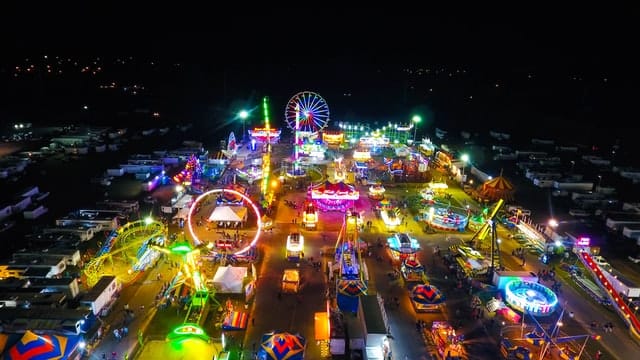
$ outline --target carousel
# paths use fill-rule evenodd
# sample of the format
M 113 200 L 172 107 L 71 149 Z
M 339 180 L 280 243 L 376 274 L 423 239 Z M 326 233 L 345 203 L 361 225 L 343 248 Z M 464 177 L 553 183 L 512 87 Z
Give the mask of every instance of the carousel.
M 333 183 L 329 181 L 325 181 L 324 183 L 311 187 L 308 192 L 308 195 L 316 206 L 319 209 L 323 211 L 339 211 L 344 212 L 348 209 L 353 207 L 354 201 L 359 200 L 359 191 L 354 186 L 341 182 Z
M 414 286 L 410 293 L 410 298 L 416 312 L 420 313 L 425 312 L 439 312 L 444 304 L 445 298 L 441 291 L 433 285 L 427 284 L 420 284 L 415 286 Z

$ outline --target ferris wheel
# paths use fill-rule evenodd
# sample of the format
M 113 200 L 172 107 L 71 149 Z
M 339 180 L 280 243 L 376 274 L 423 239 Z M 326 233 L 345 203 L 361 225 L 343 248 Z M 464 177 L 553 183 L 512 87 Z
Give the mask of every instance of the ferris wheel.
M 316 134 L 327 126 L 329 121 L 329 108 L 325 100 L 317 93 L 309 91 L 304 91 L 296 94 L 290 99 L 286 106 L 285 113 L 285 119 L 289 128 L 294 131 L 311 134 Z M 296 130 L 296 121 L 299 127 Z

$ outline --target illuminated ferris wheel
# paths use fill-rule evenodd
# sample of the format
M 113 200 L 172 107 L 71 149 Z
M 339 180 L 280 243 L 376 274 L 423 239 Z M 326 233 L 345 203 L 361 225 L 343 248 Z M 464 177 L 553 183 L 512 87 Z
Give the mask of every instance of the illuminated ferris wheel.
M 294 131 L 311 135 L 316 134 L 327 126 L 329 121 L 329 108 L 325 100 L 317 93 L 309 91 L 304 91 L 298 93 L 291 98 L 287 104 L 285 111 L 285 119 L 289 128 Z

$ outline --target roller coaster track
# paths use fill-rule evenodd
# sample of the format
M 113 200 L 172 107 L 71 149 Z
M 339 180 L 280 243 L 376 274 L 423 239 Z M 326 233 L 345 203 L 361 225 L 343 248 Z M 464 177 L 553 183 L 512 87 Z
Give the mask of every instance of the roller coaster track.
M 636 342 L 640 342 L 640 322 L 637 317 L 635 312 L 632 312 L 625 300 L 620 296 L 612 285 L 603 274 L 601 270 L 595 262 L 587 252 L 582 251 L 578 254 L 578 257 L 586 268 L 590 271 L 597 283 L 609 298 L 614 308 L 623 321 L 628 325 L 631 336 Z
M 111 250 L 104 254 L 91 259 L 85 267 L 84 272 L 86 276 L 87 285 L 91 287 L 97 283 L 101 275 L 104 275 L 103 268 L 104 262 L 108 259 L 112 261 L 113 256 L 119 254 L 126 255 L 126 251 L 136 248 L 138 248 L 148 240 L 161 235 L 166 235 L 166 227 L 161 222 L 155 221 L 149 222 L 145 220 L 132 221 L 117 229 L 117 234 L 111 247 Z

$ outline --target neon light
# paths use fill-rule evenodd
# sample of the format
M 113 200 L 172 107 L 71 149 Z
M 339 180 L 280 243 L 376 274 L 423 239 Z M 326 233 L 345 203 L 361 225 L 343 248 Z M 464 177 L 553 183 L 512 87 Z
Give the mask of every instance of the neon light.
M 517 280 L 513 280 L 505 285 L 505 301 L 513 308 L 521 312 L 526 310 L 527 313 L 537 316 L 549 314 L 555 311 L 558 301 L 556 294 L 548 288 L 538 283 Z
M 590 238 L 588 237 L 579 237 L 576 243 L 577 246 L 590 246 Z
M 200 201 L 209 195 L 214 194 L 228 192 L 240 197 L 250 205 L 254 211 L 257 219 L 257 224 L 258 228 L 252 241 L 245 247 L 233 254 L 240 255 L 248 251 L 257 244 L 261 232 L 263 228 L 263 224 L 261 218 L 260 211 L 256 204 L 248 197 L 244 194 L 234 190 L 228 189 L 214 189 L 201 194 L 193 203 L 189 211 L 187 221 L 187 226 L 190 234 L 197 245 L 203 244 L 202 243 L 195 233 L 193 228 L 191 219 L 196 208 Z

